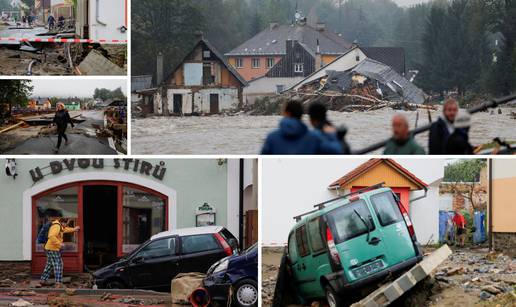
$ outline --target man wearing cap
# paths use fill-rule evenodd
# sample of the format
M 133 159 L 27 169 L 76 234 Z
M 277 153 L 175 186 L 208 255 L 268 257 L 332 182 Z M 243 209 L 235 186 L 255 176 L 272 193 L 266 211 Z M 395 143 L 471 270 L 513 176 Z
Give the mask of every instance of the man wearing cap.
M 455 128 L 454 132 L 450 135 L 445 146 L 446 154 L 455 155 L 470 155 L 474 154 L 473 147 L 469 142 L 469 131 L 471 124 L 471 115 L 466 111 L 461 110 L 458 115 L 456 119 L 454 124 Z

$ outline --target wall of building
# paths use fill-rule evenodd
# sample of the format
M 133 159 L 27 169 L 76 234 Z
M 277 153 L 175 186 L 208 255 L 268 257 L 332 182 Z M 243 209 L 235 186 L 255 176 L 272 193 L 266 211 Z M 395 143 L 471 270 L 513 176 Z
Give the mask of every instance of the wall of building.
M 438 186 L 431 185 L 428 190 L 427 197 L 410 203 L 410 217 L 414 227 L 418 241 L 422 244 L 431 244 L 438 243 L 439 239 L 439 190 Z M 424 191 L 415 191 L 410 193 L 410 199 L 413 199 L 424 194 Z
M 493 234 L 493 246 L 494 250 L 501 252 L 512 257 L 516 257 L 516 233 L 512 232 L 496 232 L 494 233 Z
M 262 77 L 249 82 L 248 86 L 244 88 L 243 93 L 244 99 L 244 104 L 249 105 L 253 105 L 257 99 L 270 96 L 273 96 L 277 94 L 277 86 L 282 85 L 285 90 L 291 87 L 297 83 L 303 80 L 303 77 L 287 78 L 276 78 Z
M 237 57 L 230 57 L 228 61 L 230 65 L 232 65 L 245 80 L 248 81 L 264 76 L 270 69 L 267 65 L 267 59 L 272 56 L 258 56 L 254 57 L 248 56 L 243 57 L 239 57 L 243 62 L 243 67 L 239 68 L 236 67 L 236 61 Z M 252 68 L 252 58 L 260 58 L 260 68 Z M 279 62 L 281 59 L 280 55 L 275 57 L 271 57 L 275 59 L 275 63 Z
M 238 89 L 234 88 L 206 88 L 204 89 L 200 89 L 194 92 L 194 89 L 168 89 L 167 95 L 169 112 L 172 113 L 174 105 L 173 100 L 174 94 L 179 94 L 183 95 L 182 100 L 182 110 L 183 114 L 190 114 L 195 113 L 206 114 L 210 114 L 210 94 L 219 94 L 219 112 L 222 112 L 237 109 L 240 102 Z M 193 97 L 193 107 L 192 104 L 192 95 Z
M 508 233 L 516 234 L 516 224 L 513 219 L 516 215 L 516 209 L 514 193 L 516 189 L 516 159 L 494 159 L 492 163 L 492 212 L 493 232 Z
M 162 182 L 150 176 L 141 175 L 131 170 L 117 169 L 113 167 L 113 159 L 104 159 L 104 169 L 100 170 L 92 168 L 82 169 L 77 168 L 73 171 L 63 170 L 59 175 L 49 175 L 39 182 L 33 183 L 29 171 L 35 168 L 48 166 L 50 161 L 58 160 L 38 159 L 17 159 L 17 171 L 19 175 L 16 180 L 6 175 L 3 169 L 0 174 L 0 215 L 1 219 L 0 228 L 0 261 L 11 261 L 23 260 L 24 250 L 24 244 L 29 243 L 23 236 L 24 230 L 32 225 L 27 225 L 27 216 L 23 209 L 25 191 L 43 186 L 48 182 L 76 174 L 83 174 L 108 173 L 117 177 L 121 181 L 129 181 L 128 178 L 142 178 L 158 186 L 165 186 L 176 191 L 176 199 L 171 201 L 176 204 L 176 225 L 170 225 L 171 229 L 195 226 L 195 208 L 206 202 L 217 209 L 217 224 L 224 226 L 228 225 L 228 193 L 234 193 L 234 191 L 228 188 L 228 167 L 226 163 L 220 164 L 218 160 L 164 160 L 167 170 Z M 143 159 L 157 166 L 162 160 L 150 159 Z M 5 159 L 0 159 L 1 166 L 5 165 Z M 48 168 L 43 173 L 49 173 Z

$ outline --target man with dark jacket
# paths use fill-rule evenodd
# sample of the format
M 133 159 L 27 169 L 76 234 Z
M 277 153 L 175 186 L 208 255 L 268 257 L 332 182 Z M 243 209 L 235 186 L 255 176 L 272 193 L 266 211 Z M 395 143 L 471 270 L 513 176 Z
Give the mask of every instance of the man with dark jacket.
M 426 155 L 425 150 L 418 144 L 416 142 L 414 138 L 410 133 L 409 128 L 409 124 L 405 116 L 401 115 L 397 115 L 393 117 L 392 124 L 393 136 L 390 141 L 386 144 L 384 154 L 387 155 Z
M 464 111 L 460 111 L 456 119 L 455 124 L 455 129 L 453 133 L 449 136 L 448 141 L 445 148 L 446 154 L 453 155 L 472 155 L 474 152 L 473 146 L 469 142 L 469 131 L 471 123 L 471 116 L 468 112 Z
M 333 125 L 327 118 L 327 110 L 326 106 L 320 103 L 315 102 L 310 105 L 309 110 L 309 115 L 311 124 L 314 128 L 313 132 L 320 138 L 320 154 L 325 154 L 329 155 L 336 154 L 349 154 L 349 150 L 346 152 L 344 151 L 350 147 L 348 146 L 344 139 L 339 140 L 337 130 Z
M 283 113 L 284 117 L 281 121 L 279 129 L 269 134 L 262 149 L 261 155 L 314 155 L 319 153 L 320 149 L 320 139 L 315 133 L 311 132 L 308 128 L 302 121 L 302 117 L 304 113 L 302 103 L 295 101 L 290 101 L 285 105 Z
M 54 153 L 58 154 L 63 138 L 65 141 L 65 145 L 68 145 L 68 139 L 65 133 L 69 122 L 73 129 L 74 125 L 68 112 L 65 108 L 63 103 L 57 103 L 57 111 L 55 114 L 53 121 L 57 128 L 58 138 L 58 142 L 56 148 L 54 149 Z
M 458 102 L 454 99 L 450 99 L 445 102 L 443 112 L 443 116 L 439 118 L 437 122 L 434 122 L 431 126 L 430 130 L 429 143 L 429 155 L 441 155 L 446 154 L 446 145 L 448 141 L 449 136 L 454 132 L 454 124 L 457 114 L 459 110 Z

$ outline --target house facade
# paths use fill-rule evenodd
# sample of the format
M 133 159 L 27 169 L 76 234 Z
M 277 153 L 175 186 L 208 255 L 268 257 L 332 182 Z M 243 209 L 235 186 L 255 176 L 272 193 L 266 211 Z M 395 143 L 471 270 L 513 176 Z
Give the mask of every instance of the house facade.
M 82 272 L 85 266 L 90 267 L 105 265 L 130 252 L 153 235 L 166 230 L 207 225 L 218 225 L 226 227 L 238 238 L 243 247 L 255 242 L 258 224 L 252 218 L 257 215 L 257 160 L 219 159 L 184 160 L 126 159 L 18 159 L 16 163 L 16 178 L 4 172 L 0 175 L 0 215 L 6 218 L 0 224 L 0 261 L 24 261 L 29 262 L 33 273 L 40 273 L 45 263 L 45 256 L 42 248 L 35 243 L 39 229 L 53 217 L 63 217 L 68 219 L 71 226 L 81 226 L 81 232 L 65 235 L 63 253 L 66 272 Z
M 491 239 L 490 240 L 492 248 L 497 251 L 502 252 L 516 258 L 516 223 L 513 221 L 516 216 L 516 206 L 514 203 L 514 192 L 516 189 L 516 174 L 514 171 L 516 168 L 516 160 L 512 159 L 492 159 L 490 162 L 490 180 L 489 184 L 490 204 L 488 222 Z
M 52 109 L 52 104 L 50 100 L 51 99 L 38 97 L 38 98 L 29 99 L 28 106 L 29 109 L 39 111 L 48 110 Z
M 273 22 L 269 27 L 231 51 L 225 54 L 230 64 L 248 81 L 265 76 L 274 68 L 280 63 L 282 63 L 281 71 L 292 71 L 296 75 L 307 76 L 315 70 L 316 54 L 319 55 L 319 68 L 331 62 L 351 48 L 351 44 L 339 35 L 327 30 L 326 25 L 322 23 L 312 26 L 306 23 L 306 18 L 298 17 L 293 25 L 280 25 Z M 295 57 L 288 51 L 296 51 Z M 279 78 L 277 70 L 274 74 Z M 285 74 L 280 77 L 287 77 Z M 283 62 L 286 58 L 288 62 Z
M 153 113 L 167 115 L 187 115 L 216 114 L 237 109 L 242 106 L 243 98 L 243 88 L 248 84 L 225 60 L 221 54 L 205 39 L 201 38 L 192 50 L 164 81 L 158 88 L 139 91 L 138 95 L 142 95 L 145 103 L 153 105 Z

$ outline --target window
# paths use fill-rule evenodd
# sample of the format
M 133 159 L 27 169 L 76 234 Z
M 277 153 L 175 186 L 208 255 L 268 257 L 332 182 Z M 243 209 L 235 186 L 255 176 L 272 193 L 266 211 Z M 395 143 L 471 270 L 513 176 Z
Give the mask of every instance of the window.
M 288 247 L 288 251 L 289 257 L 291 262 L 295 263 L 297 260 L 298 256 L 296 246 L 295 234 L 293 233 L 291 233 L 289 237 Z
M 260 58 L 253 58 L 252 61 L 252 68 L 257 69 L 258 67 L 259 69 L 261 65 L 260 62 Z
M 300 257 L 304 257 L 306 256 L 310 253 L 307 240 L 306 226 L 304 225 L 296 229 L 296 237 L 297 251 L 298 249 Z
M 36 225 L 36 233 L 38 233 L 43 226 L 51 222 L 57 218 L 68 218 L 68 227 L 75 227 L 78 223 L 78 201 L 79 187 L 72 187 L 51 193 L 36 200 L 36 212 L 37 216 Z M 64 242 L 62 250 L 64 252 L 78 252 L 78 238 L 77 233 L 73 233 L 68 233 L 63 235 L 63 242 Z M 38 252 L 43 252 L 43 246 L 37 243 L 36 250 Z
M 220 247 L 214 236 L 211 234 L 202 235 L 186 236 L 181 238 L 182 254 L 189 254 L 206 251 L 215 250 L 220 248 Z
M 123 253 L 130 253 L 140 245 L 149 239 L 153 235 L 165 230 L 165 201 L 160 197 L 138 189 L 127 187 L 123 187 Z
M 313 252 L 315 253 L 323 251 L 326 247 L 323 236 L 322 235 L 320 227 L 320 218 L 318 218 L 313 220 L 308 223 L 308 232 L 309 234 L 311 247 Z
M 236 58 L 235 60 L 235 64 L 236 68 L 243 68 L 243 59 L 241 58 Z
M 206 58 L 210 58 L 211 56 L 211 52 L 208 50 L 204 51 L 203 52 L 203 57 Z
M 300 63 L 296 63 L 295 65 L 294 63 L 294 72 L 297 73 L 303 73 L 304 69 L 304 64 Z
M 367 233 L 368 232 L 368 228 L 362 219 L 363 218 L 372 232 L 375 228 L 370 212 L 364 200 L 359 200 L 355 202 L 338 208 L 329 212 L 328 215 L 328 222 L 332 230 L 335 243 L 338 244 Z M 358 216 L 356 212 L 358 212 Z
M 400 222 L 403 218 L 395 200 L 391 192 L 386 192 L 379 194 L 375 195 L 370 198 L 379 220 L 381 225 L 385 226 Z
M 166 238 L 164 239 L 160 239 L 152 242 L 139 251 L 136 257 L 142 257 L 145 259 L 150 259 L 171 256 L 176 254 L 176 238 Z
M 277 94 L 280 94 L 284 91 L 285 87 L 284 85 L 276 85 L 276 88 Z
M 267 66 L 269 69 L 273 67 L 275 64 L 275 59 L 273 58 L 267 58 Z

